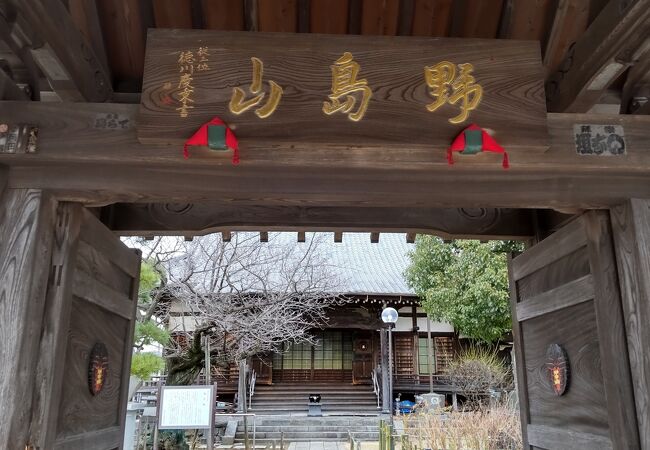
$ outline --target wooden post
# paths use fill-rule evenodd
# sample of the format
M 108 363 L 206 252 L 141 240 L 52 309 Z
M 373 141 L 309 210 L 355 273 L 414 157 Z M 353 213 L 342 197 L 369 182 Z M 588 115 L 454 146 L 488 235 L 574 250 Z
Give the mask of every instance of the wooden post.
M 2 194 L 8 183 L 9 168 L 7 166 L 1 165 L 0 166 L 0 202 L 2 199 Z
M 29 435 L 36 370 L 38 359 L 38 349 L 41 333 L 50 263 L 56 205 L 56 201 L 47 193 L 37 190 L 22 189 L 18 190 L 10 189 L 0 195 L 0 287 L 0 298 L 3 306 L 0 310 L 0 322 L 2 326 L 2 350 L 0 354 L 0 402 L 2 409 L 0 416 L 0 448 L 25 448 L 29 443 Z
M 650 199 L 640 200 L 633 199 L 611 211 L 611 216 L 623 312 L 634 395 L 641 448 L 645 450 L 650 449 L 650 361 L 647 344 L 650 340 L 650 330 L 647 325 L 650 321 L 650 259 Z

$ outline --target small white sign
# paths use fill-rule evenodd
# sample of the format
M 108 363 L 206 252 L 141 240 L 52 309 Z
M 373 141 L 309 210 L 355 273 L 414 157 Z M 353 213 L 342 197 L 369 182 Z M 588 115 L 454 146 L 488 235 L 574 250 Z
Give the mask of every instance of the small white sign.
M 213 423 L 214 415 L 215 395 L 214 386 L 166 386 L 161 389 L 159 412 L 159 429 L 192 429 L 211 428 Z
M 615 156 L 626 155 L 626 144 L 624 130 L 621 125 L 583 124 L 573 124 L 574 131 L 576 151 L 578 155 Z

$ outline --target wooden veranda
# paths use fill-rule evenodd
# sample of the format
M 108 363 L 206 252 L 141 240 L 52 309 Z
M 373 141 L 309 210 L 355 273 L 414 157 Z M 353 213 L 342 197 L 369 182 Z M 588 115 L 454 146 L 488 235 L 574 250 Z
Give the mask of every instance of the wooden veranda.
M 432 233 L 446 238 L 523 239 L 533 246 L 511 262 L 512 307 L 525 448 L 650 449 L 650 191 L 650 0 L 7 0 L 0 2 L 0 374 L 0 447 L 10 449 L 114 449 L 122 444 L 139 257 L 119 243 L 119 235 L 199 235 L 211 232 L 258 231 L 263 241 L 270 231 L 296 231 L 299 241 L 306 231 L 332 231 L 337 241 L 350 231 L 370 231 L 374 241 L 381 232 Z M 462 128 L 437 111 L 414 108 L 427 94 L 421 71 L 411 77 L 406 69 L 431 54 L 440 59 L 463 55 L 458 71 L 472 67 L 484 90 L 482 107 L 473 102 L 470 115 L 507 147 L 511 167 L 504 171 L 498 154 L 460 155 L 453 167 L 447 163 L 447 147 Z M 183 122 L 175 106 L 192 106 L 179 90 L 183 82 L 165 83 L 184 47 L 205 42 L 224 60 L 242 55 L 246 69 L 211 74 L 197 93 L 196 114 Z M 351 50 L 362 64 L 358 82 L 369 80 L 377 106 L 358 124 L 324 106 L 316 91 L 330 88 L 330 67 L 351 63 Z M 285 105 L 294 105 L 267 119 L 268 110 L 239 116 L 221 100 L 235 88 L 248 89 L 256 57 L 269 61 L 265 75 L 286 74 Z M 211 107 L 233 125 L 240 140 L 241 165 L 232 166 L 230 153 L 198 148 L 184 161 L 182 144 L 189 131 L 212 117 Z M 571 383 L 563 396 L 556 396 L 548 386 L 545 354 L 550 344 L 563 345 L 571 365 Z M 95 342 L 107 345 L 111 367 L 104 393 L 93 397 L 88 389 L 88 358 Z M 294 78 L 298 66 L 311 75 L 307 81 Z M 315 114 L 306 111 L 316 97 Z

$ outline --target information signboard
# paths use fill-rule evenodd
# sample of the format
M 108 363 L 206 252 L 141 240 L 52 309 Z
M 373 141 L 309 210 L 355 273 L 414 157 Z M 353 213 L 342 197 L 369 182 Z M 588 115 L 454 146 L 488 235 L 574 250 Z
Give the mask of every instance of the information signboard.
M 159 411 L 159 429 L 211 429 L 213 424 L 215 399 L 215 391 L 214 386 L 166 386 L 161 388 Z

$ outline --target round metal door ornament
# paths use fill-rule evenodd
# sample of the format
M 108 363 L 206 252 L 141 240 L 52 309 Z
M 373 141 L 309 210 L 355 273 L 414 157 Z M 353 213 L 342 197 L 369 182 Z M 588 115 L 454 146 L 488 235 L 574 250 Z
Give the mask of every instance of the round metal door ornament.
M 104 386 L 108 375 L 109 364 L 108 357 L 108 352 L 105 344 L 98 342 L 93 347 L 91 351 L 89 360 L 88 379 L 89 388 L 92 395 L 94 396 L 100 393 Z
M 569 382 L 569 362 L 567 354 L 563 347 L 557 344 L 552 344 L 547 348 L 546 359 L 546 368 L 550 385 L 555 395 L 560 396 L 566 393 Z

